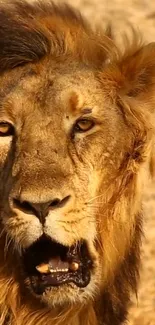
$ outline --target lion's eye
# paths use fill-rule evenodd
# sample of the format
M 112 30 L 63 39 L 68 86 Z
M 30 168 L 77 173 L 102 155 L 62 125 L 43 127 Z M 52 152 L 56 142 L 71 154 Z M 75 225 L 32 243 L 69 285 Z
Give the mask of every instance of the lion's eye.
M 0 122 L 0 137 L 9 136 L 15 135 L 14 134 L 14 130 L 13 126 L 9 123 L 5 122 Z
M 94 122 L 92 120 L 86 119 L 80 119 L 82 120 L 78 120 L 74 126 L 74 132 L 84 132 L 88 131 L 94 126 Z

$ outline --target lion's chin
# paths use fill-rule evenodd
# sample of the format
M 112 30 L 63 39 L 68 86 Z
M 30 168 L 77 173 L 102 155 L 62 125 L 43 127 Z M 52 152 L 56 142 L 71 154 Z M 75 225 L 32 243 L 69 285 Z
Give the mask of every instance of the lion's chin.
M 29 289 L 30 291 L 33 296 L 42 303 L 46 306 L 47 306 L 53 309 L 53 307 L 65 307 L 82 303 L 84 304 L 89 298 L 89 296 L 87 292 L 87 289 L 89 286 L 85 288 L 79 288 L 75 285 L 72 283 L 68 284 L 64 284 L 58 287 L 47 287 L 44 292 L 40 295 L 36 294 L 30 285 Z
M 64 300 L 66 295 L 66 302 L 67 300 L 67 292 L 68 296 L 73 295 L 79 293 L 85 289 L 88 285 L 90 283 L 92 270 L 93 270 L 93 262 L 90 256 L 87 245 L 86 241 L 80 241 L 76 243 L 70 247 L 64 246 L 52 240 L 48 236 L 43 235 L 27 249 L 23 252 L 22 259 L 23 270 L 24 270 L 25 283 L 32 293 L 38 297 L 44 300 L 50 301 L 51 297 L 57 296 L 58 300 L 62 300 L 62 297 L 65 293 Z

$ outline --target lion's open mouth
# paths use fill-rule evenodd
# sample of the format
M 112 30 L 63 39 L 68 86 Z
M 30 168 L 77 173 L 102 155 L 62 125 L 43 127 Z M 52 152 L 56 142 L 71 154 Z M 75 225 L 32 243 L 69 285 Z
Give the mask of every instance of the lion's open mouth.
M 32 245 L 24 252 L 23 257 L 23 263 L 26 276 L 30 278 L 31 285 L 36 294 L 42 294 L 47 287 L 59 286 L 63 284 L 69 283 L 73 283 L 77 286 L 82 288 L 87 286 L 90 281 L 90 277 L 92 266 L 92 261 L 89 254 L 86 242 L 82 241 L 71 247 L 64 246 L 51 240 L 50 238 L 43 236 Z

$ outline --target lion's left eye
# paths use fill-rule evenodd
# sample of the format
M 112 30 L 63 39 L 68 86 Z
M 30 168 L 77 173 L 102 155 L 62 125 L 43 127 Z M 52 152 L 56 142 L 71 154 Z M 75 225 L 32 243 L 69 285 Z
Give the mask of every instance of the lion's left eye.
M 13 136 L 14 134 L 14 128 L 10 123 L 4 122 L 0 122 L 0 137 L 9 136 Z
M 89 131 L 92 127 L 93 129 L 94 124 L 94 121 L 87 119 L 80 119 L 82 120 L 78 120 L 74 126 L 74 132 L 84 132 Z

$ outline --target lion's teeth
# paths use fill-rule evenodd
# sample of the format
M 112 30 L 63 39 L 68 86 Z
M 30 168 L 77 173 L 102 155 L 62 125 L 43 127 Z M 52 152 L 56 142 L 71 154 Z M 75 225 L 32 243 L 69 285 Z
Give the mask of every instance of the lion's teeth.
M 71 271 L 77 271 L 78 270 L 80 266 L 78 262 L 74 262 L 74 260 L 70 265 L 69 267 Z
M 67 267 L 66 269 L 54 269 L 50 268 L 50 273 L 64 272 L 68 272 L 68 271 Z
M 37 271 L 43 274 L 43 273 L 46 274 L 50 272 L 49 267 L 49 265 L 45 263 L 43 263 L 37 266 L 36 267 Z

